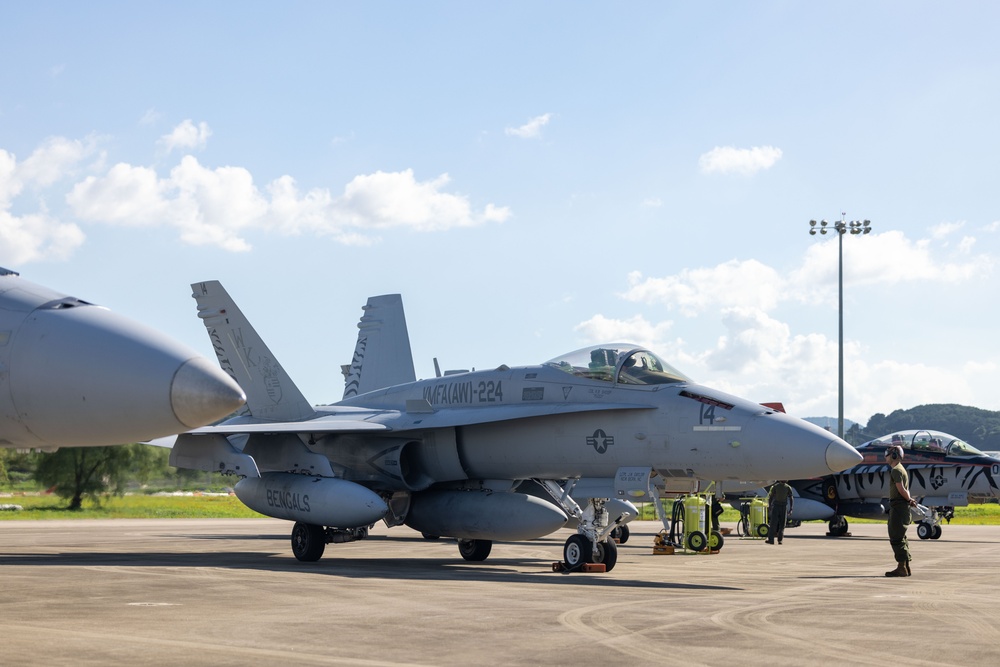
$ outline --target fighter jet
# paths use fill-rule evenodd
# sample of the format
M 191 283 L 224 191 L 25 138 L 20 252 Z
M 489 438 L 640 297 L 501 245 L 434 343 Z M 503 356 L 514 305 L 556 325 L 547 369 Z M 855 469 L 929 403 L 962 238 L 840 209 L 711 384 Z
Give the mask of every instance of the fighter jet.
M 225 417 L 244 404 L 241 388 L 215 364 L 164 335 L 103 308 L 22 279 L 17 273 L 0 267 L 0 446 L 51 451 L 62 446 L 95 446 L 125 444 L 183 432 Z
M 646 349 L 627 344 L 597 345 L 531 367 L 500 367 L 416 381 L 398 294 L 371 298 L 364 311 L 342 401 L 312 408 L 219 281 L 192 284 L 199 311 L 222 366 L 246 390 L 248 414 L 180 435 L 172 450 L 171 465 L 240 475 L 234 493 L 249 507 L 263 514 L 295 522 L 291 534 L 292 553 L 301 561 L 318 561 L 327 544 L 362 539 L 375 521 L 410 526 L 427 536 L 457 538 L 460 556 L 473 562 L 487 559 L 494 540 L 525 540 L 544 536 L 574 520 L 578 530 L 564 544 L 565 567 L 573 569 L 593 561 L 613 568 L 618 553 L 610 536 L 626 511 L 609 512 L 605 498 L 632 500 L 649 496 L 653 476 L 675 479 L 764 479 L 826 474 L 846 469 L 862 460 L 855 449 L 823 429 L 746 400 L 699 385 Z M 571 489 L 578 484 L 586 488 L 586 508 L 576 503 Z
M 910 492 L 921 505 L 916 532 L 921 539 L 939 539 L 942 533 L 941 519 L 951 520 L 955 507 L 1000 498 L 1000 458 L 989 456 L 971 445 L 949 434 L 934 430 L 903 430 L 866 442 L 857 448 L 864 458 L 863 462 L 842 472 L 817 479 L 800 479 L 789 482 L 805 502 L 795 499 L 795 518 L 799 520 L 829 519 L 830 536 L 844 536 L 848 529 L 847 517 L 886 519 L 888 509 L 889 467 L 884 461 L 884 452 L 888 446 L 900 445 L 904 452 L 903 464 L 909 474 Z

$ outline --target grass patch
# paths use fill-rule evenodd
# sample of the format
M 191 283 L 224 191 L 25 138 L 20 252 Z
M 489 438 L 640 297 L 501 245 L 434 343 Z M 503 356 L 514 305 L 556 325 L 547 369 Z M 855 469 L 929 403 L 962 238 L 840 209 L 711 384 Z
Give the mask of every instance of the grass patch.
M 68 502 L 54 495 L 0 495 L 0 505 L 20 505 L 23 509 L 19 511 L 0 511 L 0 520 L 106 519 L 127 518 L 147 519 L 166 518 L 260 518 L 264 516 L 246 507 L 234 495 L 144 495 L 108 496 L 98 506 L 85 499 L 83 508 L 78 511 L 66 510 Z M 1000 525 L 1000 505 L 993 503 L 957 507 L 951 525 Z M 652 503 L 640 503 L 640 520 L 656 520 L 655 512 Z M 736 523 L 739 519 L 739 512 L 727 506 L 720 520 L 724 523 Z M 850 523 L 885 523 L 878 520 L 849 518 Z
M 143 519 L 172 518 L 264 518 L 260 514 L 244 506 L 235 496 L 223 495 L 161 496 L 139 495 L 113 496 L 105 498 L 98 506 L 86 499 L 80 511 L 67 510 L 68 501 L 52 495 L 0 497 L 0 505 L 20 505 L 23 509 L 19 511 L 0 511 L 0 520 L 108 519 L 131 518 Z

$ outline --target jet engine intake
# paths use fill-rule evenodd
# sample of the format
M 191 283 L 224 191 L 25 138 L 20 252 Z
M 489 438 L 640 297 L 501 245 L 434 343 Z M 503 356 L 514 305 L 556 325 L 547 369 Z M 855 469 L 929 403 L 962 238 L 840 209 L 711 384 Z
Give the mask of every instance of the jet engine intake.
M 565 525 L 568 517 L 560 508 L 548 501 L 522 493 L 467 490 L 445 490 L 416 493 L 412 495 L 410 508 L 405 521 L 406 525 L 424 534 L 454 538 L 511 541 L 533 539 L 549 534 Z

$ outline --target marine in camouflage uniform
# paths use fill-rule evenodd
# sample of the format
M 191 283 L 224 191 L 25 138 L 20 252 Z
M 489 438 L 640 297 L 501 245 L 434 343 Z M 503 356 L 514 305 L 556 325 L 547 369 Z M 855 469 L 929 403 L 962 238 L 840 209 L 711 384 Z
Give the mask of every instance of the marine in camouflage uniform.
M 767 544 L 773 544 L 776 537 L 779 545 L 782 543 L 784 530 L 788 515 L 791 511 L 793 501 L 792 488 L 784 481 L 777 481 L 771 488 L 768 495 L 769 508 Z
M 911 575 L 910 563 L 911 557 L 906 536 L 907 528 L 911 522 L 910 507 L 917 505 L 916 501 L 909 493 L 908 475 L 902 464 L 903 453 L 902 448 L 895 446 L 886 449 L 885 458 L 890 467 L 888 535 L 897 565 L 896 569 L 885 573 L 885 577 L 903 577 Z

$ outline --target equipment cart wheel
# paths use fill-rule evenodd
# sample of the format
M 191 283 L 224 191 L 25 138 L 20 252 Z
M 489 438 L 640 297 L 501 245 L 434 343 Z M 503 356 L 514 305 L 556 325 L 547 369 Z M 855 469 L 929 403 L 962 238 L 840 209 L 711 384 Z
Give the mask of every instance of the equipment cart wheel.
M 919 522 L 917 526 L 917 533 L 918 537 L 922 540 L 926 540 L 932 538 L 933 528 L 931 524 L 924 522 Z
M 694 531 L 687 536 L 686 545 L 689 550 L 700 552 L 706 548 L 708 540 L 705 534 L 700 531 Z
M 491 540 L 474 539 L 468 540 L 459 538 L 458 543 L 459 551 L 463 558 L 468 561 L 485 561 L 491 552 L 492 544 Z
M 942 534 L 943 530 L 940 525 L 934 525 L 932 528 L 932 532 L 930 538 L 936 540 L 940 538 Z
M 591 562 L 592 556 L 592 549 L 591 542 L 583 535 L 578 533 L 569 537 L 564 546 L 564 561 L 567 568 L 572 569 L 578 568 L 583 564 Z
M 724 538 L 721 532 L 716 530 L 712 530 L 709 536 L 709 547 L 711 551 L 720 551 L 724 544 Z
M 766 538 L 768 534 L 769 528 L 768 524 L 762 523 L 757 526 L 756 531 L 756 536 L 762 538 Z
M 295 522 L 291 534 L 291 545 L 293 553 L 298 560 L 304 562 L 313 562 L 319 560 L 324 553 L 326 541 L 325 528 L 321 526 L 302 522 Z

